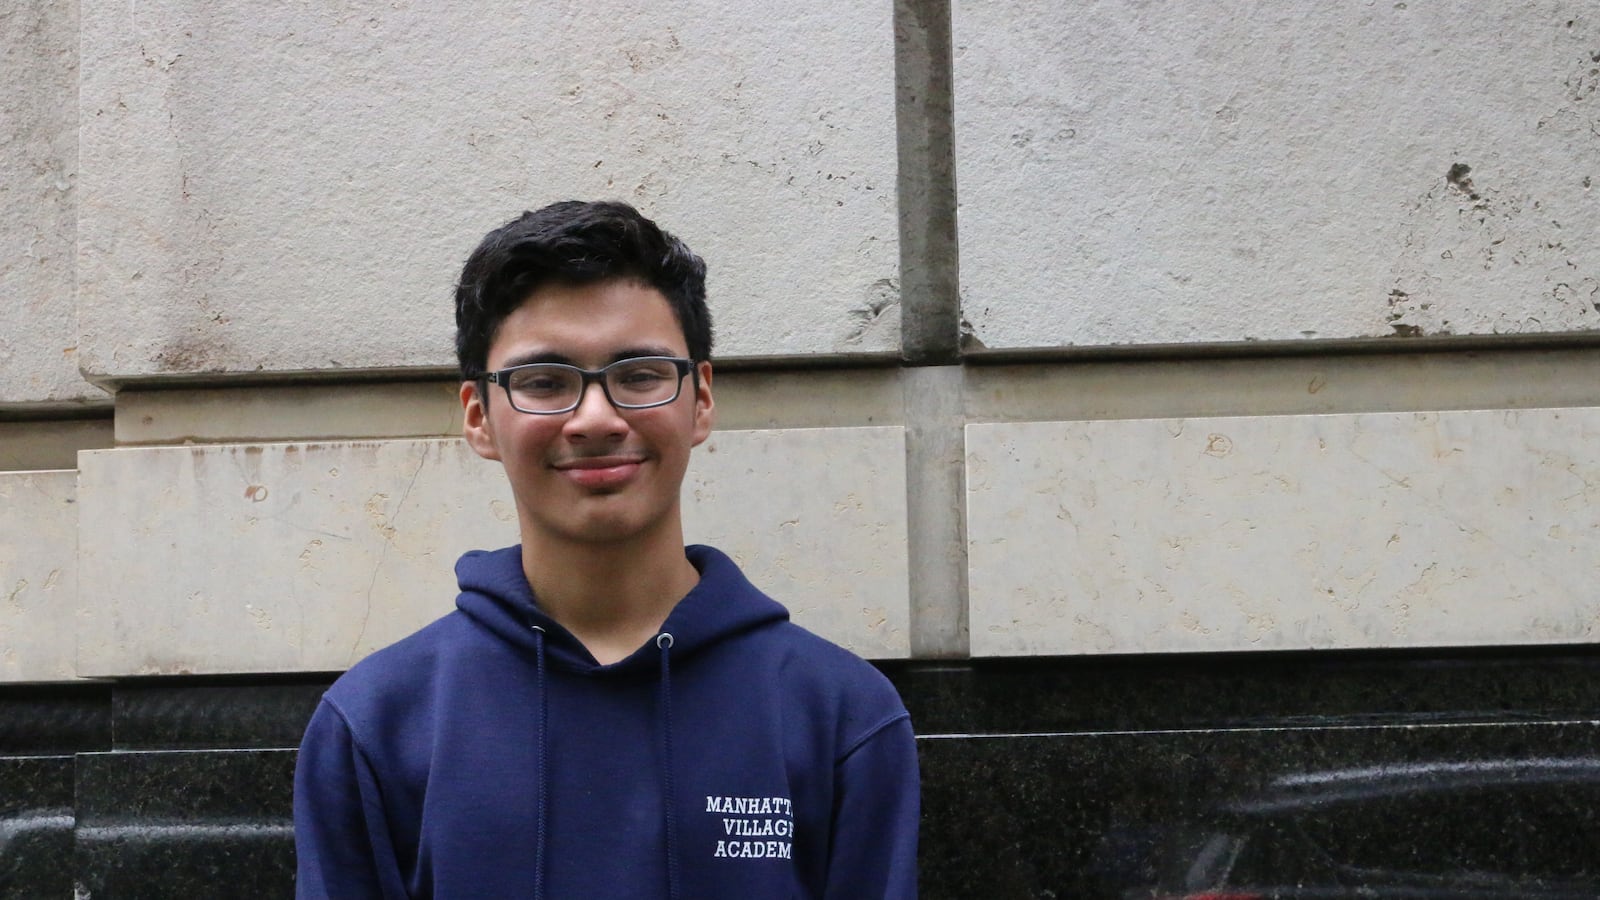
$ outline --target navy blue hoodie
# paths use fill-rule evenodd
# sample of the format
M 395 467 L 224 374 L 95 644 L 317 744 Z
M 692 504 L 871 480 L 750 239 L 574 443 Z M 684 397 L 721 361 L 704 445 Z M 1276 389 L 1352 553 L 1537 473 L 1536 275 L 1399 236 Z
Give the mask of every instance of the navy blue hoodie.
M 909 719 L 891 684 L 866 662 L 789 622 L 786 610 L 752 586 L 728 557 L 707 546 L 685 550 L 702 578 L 674 609 L 656 638 L 619 663 L 601 666 L 573 636 L 538 609 L 521 567 L 520 548 L 467 553 L 456 566 L 461 591 L 455 612 L 360 662 L 328 689 L 308 728 L 298 758 L 294 804 L 300 898 L 674 898 L 910 898 L 915 896 L 919 771 Z

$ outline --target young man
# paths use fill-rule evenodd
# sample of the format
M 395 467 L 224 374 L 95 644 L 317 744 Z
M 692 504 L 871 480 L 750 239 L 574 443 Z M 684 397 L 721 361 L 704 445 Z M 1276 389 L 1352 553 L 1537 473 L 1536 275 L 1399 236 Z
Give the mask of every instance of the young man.
M 524 215 L 487 235 L 466 263 L 455 298 L 465 438 L 477 454 L 503 464 L 517 508 L 521 546 L 468 553 L 459 561 L 457 611 L 360 662 L 329 689 L 309 725 L 297 764 L 295 805 L 300 898 L 406 898 L 906 898 L 915 896 L 919 774 L 910 723 L 892 685 L 865 662 L 800 628 L 716 549 L 683 544 L 679 493 L 691 450 L 709 436 L 715 414 L 703 261 L 625 204 L 564 202 Z

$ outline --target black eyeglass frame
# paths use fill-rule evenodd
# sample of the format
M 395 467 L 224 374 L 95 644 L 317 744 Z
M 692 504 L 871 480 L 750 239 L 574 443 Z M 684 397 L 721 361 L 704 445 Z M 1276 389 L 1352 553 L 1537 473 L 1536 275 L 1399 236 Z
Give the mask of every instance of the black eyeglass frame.
M 696 392 L 698 388 L 698 367 L 693 359 L 682 357 L 646 356 L 620 359 L 597 370 L 590 370 L 562 363 L 530 363 L 485 373 L 480 377 L 486 382 L 498 384 L 504 389 L 510 406 L 518 412 L 534 415 L 559 415 L 571 412 L 581 405 L 590 383 L 598 383 L 608 402 L 617 410 L 638 410 L 654 408 L 671 404 L 681 396 L 682 382 L 685 376 L 693 374 Z M 575 401 L 565 408 L 552 410 L 530 410 L 518 406 L 512 394 L 510 384 L 511 373 L 535 367 L 561 369 L 577 373 L 581 380 Z M 678 372 L 674 393 L 667 399 L 641 404 L 630 404 L 617 401 L 611 394 L 606 379 L 606 373 L 615 367 L 643 361 L 659 361 L 672 363 Z

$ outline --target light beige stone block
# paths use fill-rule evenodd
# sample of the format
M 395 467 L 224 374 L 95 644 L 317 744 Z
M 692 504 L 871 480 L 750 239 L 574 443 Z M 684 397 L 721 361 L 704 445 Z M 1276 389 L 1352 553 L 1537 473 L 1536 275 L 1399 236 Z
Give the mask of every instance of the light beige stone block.
M 106 379 L 155 380 L 193 374 L 453 368 L 451 292 L 463 259 L 486 231 L 528 208 L 571 197 L 625 199 L 653 215 L 707 259 L 722 356 L 881 355 L 898 347 L 898 256 L 892 4 L 803 1 L 772 8 L 718 0 L 506 5 L 475 2 L 332 9 L 317 5 L 237 6 L 177 0 L 142 0 L 138 4 L 84 3 L 82 29 L 81 140 L 80 316 L 84 370 Z
M 910 653 L 910 604 L 907 544 L 905 437 L 901 427 L 864 427 L 750 431 L 715 434 L 696 452 L 685 487 L 685 539 L 720 547 L 739 563 L 754 584 L 788 607 L 796 622 L 868 658 L 905 657 Z
M 78 646 L 78 670 L 87 676 L 340 669 L 454 608 L 453 561 L 465 549 L 516 543 L 515 515 L 505 483 L 455 440 L 402 440 L 319 444 L 277 444 L 97 451 L 80 454 L 80 494 L 84 526 L 80 574 L 90 614 Z
M 518 541 L 514 507 L 500 466 L 478 459 L 459 439 L 390 441 L 133 449 L 87 452 L 81 456 L 84 543 L 80 569 L 85 596 L 94 598 L 78 646 L 78 669 L 85 676 L 338 670 L 455 608 L 453 563 L 465 550 L 509 545 Z M 722 433 L 698 451 L 686 500 L 692 539 L 716 542 L 745 564 L 751 579 L 791 605 L 797 621 L 866 654 L 889 656 L 906 654 L 907 607 L 904 524 L 903 442 L 898 428 Z
M 1593 641 L 1600 633 L 1600 505 L 1600 407 L 1561 409 L 971 425 L 967 428 L 969 572 L 972 653 L 977 656 L 1538 644 Z
M 76 473 L 72 471 L 0 472 L 0 683 L 64 681 L 74 678 L 74 632 L 80 620 L 77 571 L 78 518 L 76 500 Z
M 0 407 L 105 404 L 109 397 L 80 378 L 78 370 L 78 344 L 74 319 L 74 246 L 76 231 L 78 20 L 77 0 L 45 0 L 8 5 L 0 15 L 0 126 Z
M 1109 0 L 1064 4 L 956 0 L 954 7 L 954 107 L 963 311 L 975 346 L 999 349 L 1576 332 L 1600 329 L 1600 193 L 1590 189 L 1600 170 L 1600 79 L 1593 56 L 1600 43 L 1600 19 L 1583 3 L 1518 0 L 1486 6 L 1443 3 L 1279 4 L 1266 7 L 1240 1 L 1178 5 Z

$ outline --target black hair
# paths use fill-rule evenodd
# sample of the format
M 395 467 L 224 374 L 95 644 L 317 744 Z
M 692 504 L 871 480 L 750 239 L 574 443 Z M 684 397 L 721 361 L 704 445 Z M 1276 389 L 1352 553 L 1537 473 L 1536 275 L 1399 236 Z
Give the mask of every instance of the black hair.
M 627 204 L 614 201 L 562 201 L 526 213 L 487 234 L 466 261 L 456 291 L 456 350 L 463 380 L 478 380 L 485 374 L 489 348 L 502 322 L 544 284 L 584 285 L 614 280 L 634 281 L 657 290 L 667 299 L 683 331 L 690 356 L 695 361 L 709 360 L 712 341 L 710 316 L 705 301 L 705 264 L 689 247 Z

